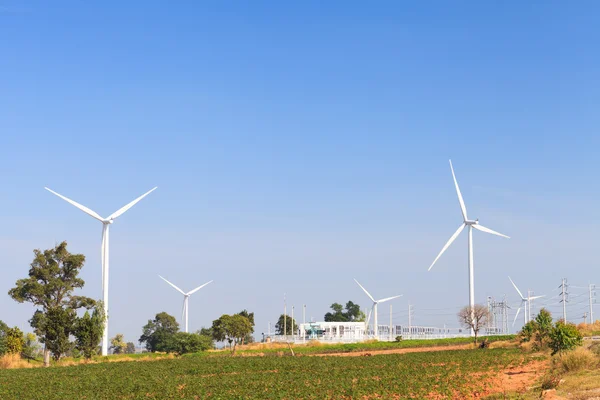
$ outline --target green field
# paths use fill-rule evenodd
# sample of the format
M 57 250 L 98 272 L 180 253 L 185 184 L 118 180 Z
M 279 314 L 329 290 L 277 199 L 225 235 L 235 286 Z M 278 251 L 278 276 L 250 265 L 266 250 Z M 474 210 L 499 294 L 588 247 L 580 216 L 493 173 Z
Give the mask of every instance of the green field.
M 474 391 L 482 392 L 488 384 L 486 377 L 510 365 L 520 364 L 528 359 L 517 349 L 496 349 L 492 350 L 468 350 L 382 355 L 370 357 L 219 357 L 193 356 L 153 361 L 103 363 L 65 367 L 7 370 L 0 370 L 0 399 L 220 399 L 317 399 L 422 398 L 434 394 L 451 397 L 470 397 Z

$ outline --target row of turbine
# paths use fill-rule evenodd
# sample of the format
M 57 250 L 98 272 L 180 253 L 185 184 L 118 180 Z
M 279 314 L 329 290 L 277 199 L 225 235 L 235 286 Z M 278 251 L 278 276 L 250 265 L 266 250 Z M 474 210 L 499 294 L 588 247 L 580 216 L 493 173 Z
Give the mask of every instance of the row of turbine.
M 92 217 L 98 220 L 103 224 L 101 249 L 102 281 L 103 301 L 107 317 L 109 305 L 108 298 L 109 266 L 109 228 L 116 218 L 120 216 L 153 191 L 157 189 L 156 187 L 145 193 L 106 218 L 104 218 L 92 210 L 68 198 L 57 193 L 46 187 L 45 189 L 66 201 Z M 442 249 L 429 268 L 429 271 L 437 261 L 463 230 L 468 226 L 468 255 L 469 277 L 469 303 L 472 308 L 474 306 L 473 247 L 472 230 L 475 229 L 484 232 L 507 238 L 509 237 L 481 225 L 478 219 L 474 220 L 468 219 L 467 212 L 456 178 L 451 161 L 450 159 L 450 166 L 456 189 L 463 218 L 463 222 Z M 105 320 L 102 344 L 102 355 L 106 355 L 108 351 L 108 317 Z M 186 331 L 187 329 L 187 299 L 191 293 L 187 294 L 182 291 L 174 285 L 166 281 L 186 296 L 184 299 L 184 316 L 186 316 Z M 368 295 L 374 302 L 373 311 L 374 311 L 375 327 L 377 321 L 376 302 L 368 292 L 363 288 Z M 379 300 L 379 302 L 390 300 L 393 298 Z

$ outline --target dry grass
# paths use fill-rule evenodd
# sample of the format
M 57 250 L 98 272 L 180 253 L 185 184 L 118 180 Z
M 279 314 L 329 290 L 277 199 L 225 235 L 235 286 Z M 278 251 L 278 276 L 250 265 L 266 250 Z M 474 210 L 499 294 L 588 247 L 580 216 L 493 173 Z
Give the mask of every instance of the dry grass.
M 518 347 L 518 343 L 515 341 L 500 341 L 496 342 L 493 342 L 489 343 L 489 348 L 492 349 L 503 349 L 514 348 Z
M 589 336 L 600 335 L 600 320 L 598 320 L 593 323 L 589 324 L 582 323 L 577 326 L 578 330 L 585 336 Z
M 33 363 L 26 361 L 28 360 L 23 360 L 19 354 L 7 354 L 0 357 L 0 369 L 30 368 L 37 367 L 41 366 L 41 363 Z
M 580 347 L 570 351 L 566 352 L 553 358 L 553 362 L 552 369 L 564 372 L 572 372 L 597 368 L 599 364 L 599 358 L 590 350 L 582 347 Z

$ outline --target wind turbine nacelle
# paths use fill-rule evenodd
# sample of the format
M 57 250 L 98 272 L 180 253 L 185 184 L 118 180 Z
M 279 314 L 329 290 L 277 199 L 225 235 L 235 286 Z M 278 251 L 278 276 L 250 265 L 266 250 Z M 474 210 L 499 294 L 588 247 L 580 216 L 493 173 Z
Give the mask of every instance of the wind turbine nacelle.
M 466 220 L 465 223 L 467 225 L 475 225 L 479 224 L 478 218 L 477 220 Z
M 112 219 L 107 219 L 102 222 L 105 224 L 113 224 L 114 220 Z

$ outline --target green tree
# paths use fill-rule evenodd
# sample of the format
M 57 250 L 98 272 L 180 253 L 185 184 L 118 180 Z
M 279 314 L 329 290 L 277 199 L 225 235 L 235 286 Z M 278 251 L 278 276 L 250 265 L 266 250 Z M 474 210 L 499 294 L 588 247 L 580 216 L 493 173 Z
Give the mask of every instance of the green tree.
M 156 314 L 156 315 L 154 320 L 149 320 L 147 324 L 143 327 L 143 333 L 139 340 L 140 344 L 145 343 L 146 349 L 151 352 L 157 352 L 155 351 L 167 352 L 172 344 L 173 336 L 179 331 L 179 325 L 174 317 L 164 312 Z
M 194 353 L 207 350 L 213 348 L 213 340 L 209 337 L 195 333 L 177 332 L 179 333 L 174 334 L 167 351 L 179 354 Z
M 345 306 L 345 309 L 340 303 L 333 303 L 330 307 L 332 311 L 325 314 L 324 319 L 327 322 L 361 322 L 365 321 L 365 314 L 360 310 L 360 306 L 351 301 L 348 301 Z
M 253 336 L 255 324 L 254 319 L 254 312 L 249 312 L 245 309 L 240 312 L 237 314 L 247 318 L 250 321 L 252 329 L 251 330 L 242 340 L 241 345 L 246 344 L 253 343 L 254 341 L 254 336 Z
M 6 352 L 6 332 L 9 328 L 1 319 L 0 322 L 0 356 L 5 354 Z
M 236 347 L 248 334 L 252 332 L 252 326 L 249 319 L 239 314 L 230 315 L 224 314 L 218 319 L 213 321 L 212 329 L 214 341 L 223 342 L 229 342 L 232 353 L 235 353 Z
M 6 329 L 5 338 L 5 343 L 6 353 L 11 354 L 20 354 L 22 351 L 25 342 L 24 338 L 23 333 L 18 327 L 14 327 Z
M 120 354 L 125 353 L 126 348 L 127 344 L 124 340 L 124 335 L 119 333 L 114 337 L 110 340 L 111 346 L 110 344 L 110 348 L 113 352 L 113 354 Z
M 135 344 L 132 342 L 127 342 L 125 352 L 127 354 L 134 354 L 136 350 L 135 348 Z
M 552 350 L 552 355 L 572 349 L 583 344 L 583 336 L 574 324 L 570 323 L 566 323 L 562 320 L 559 320 L 550 332 L 550 338 L 549 345 Z
M 281 314 L 275 326 L 276 333 L 279 335 L 292 335 L 292 324 L 295 331 L 296 329 L 297 331 L 297 324 L 295 320 L 293 319 L 288 315 Z M 284 325 L 285 327 L 285 333 L 284 330 Z M 284 319 L 285 316 L 285 320 Z
M 105 319 L 105 314 L 102 302 L 98 302 L 91 315 L 87 310 L 82 318 L 78 318 L 75 324 L 73 335 L 76 337 L 76 344 L 75 348 L 81 352 L 86 359 L 91 359 L 97 352 L 102 338 Z
M 28 277 L 17 281 L 16 286 L 9 291 L 9 295 L 15 300 L 21 303 L 26 302 L 32 303 L 37 309 L 30 322 L 40 342 L 45 345 L 44 356 L 44 364 L 49 366 L 49 352 L 57 361 L 69 347 L 69 337 L 73 332 L 77 309 L 84 307 L 89 309 L 95 305 L 95 301 L 89 298 L 73 295 L 73 290 L 84 287 L 84 282 L 78 275 L 85 262 L 85 256 L 81 254 L 71 254 L 67 249 L 67 243 L 64 241 L 53 248 L 43 251 L 38 249 L 34 250 L 34 259 L 30 266 Z
M 534 335 L 536 343 L 538 349 L 542 349 L 547 347 L 550 339 L 550 335 L 553 329 L 553 321 L 552 316 L 550 312 L 543 307 L 539 312 L 535 319 L 535 323 L 532 328 L 536 331 Z
M 36 338 L 35 334 L 31 333 L 26 333 L 24 336 L 24 345 L 21 353 L 23 357 L 29 360 L 36 359 L 39 354 L 39 345 Z

